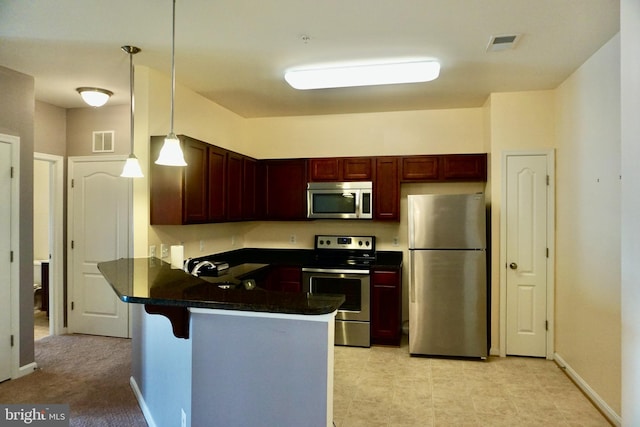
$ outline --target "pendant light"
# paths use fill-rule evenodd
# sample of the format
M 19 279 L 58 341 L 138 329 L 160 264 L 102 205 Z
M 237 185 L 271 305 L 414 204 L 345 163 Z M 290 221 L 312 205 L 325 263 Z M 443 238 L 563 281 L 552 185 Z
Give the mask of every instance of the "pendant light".
M 172 54 L 171 77 L 172 78 L 171 101 L 170 131 L 166 138 L 155 163 L 159 165 L 174 166 L 186 166 L 187 164 L 184 159 L 183 151 L 180 146 L 180 142 L 174 132 L 174 115 L 175 93 L 175 4 L 175 0 L 173 0 L 173 14 L 172 37 Z
M 129 54 L 130 70 L 130 152 L 120 176 L 128 178 L 140 178 L 144 176 L 141 169 L 140 164 L 134 153 L 134 78 L 133 55 L 140 52 L 140 48 L 133 46 L 122 46 L 121 49 L 125 52 Z

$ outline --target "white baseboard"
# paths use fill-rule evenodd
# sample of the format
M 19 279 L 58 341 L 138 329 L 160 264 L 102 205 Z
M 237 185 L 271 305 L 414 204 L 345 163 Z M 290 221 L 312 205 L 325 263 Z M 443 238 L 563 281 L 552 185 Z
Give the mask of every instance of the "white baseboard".
M 157 427 L 157 426 L 145 402 L 141 392 L 134 377 L 132 375 L 130 378 L 130 385 L 132 389 L 142 411 L 146 421 L 149 427 Z
M 19 367 L 17 372 L 13 379 L 21 378 L 22 377 L 32 373 L 36 371 L 38 367 L 36 362 L 33 362 L 26 365 Z
M 589 385 L 583 378 L 574 371 L 558 353 L 554 353 L 554 359 L 560 368 L 564 370 L 567 374 L 588 397 L 594 404 L 605 416 L 613 424 L 618 427 L 622 425 L 622 419 Z

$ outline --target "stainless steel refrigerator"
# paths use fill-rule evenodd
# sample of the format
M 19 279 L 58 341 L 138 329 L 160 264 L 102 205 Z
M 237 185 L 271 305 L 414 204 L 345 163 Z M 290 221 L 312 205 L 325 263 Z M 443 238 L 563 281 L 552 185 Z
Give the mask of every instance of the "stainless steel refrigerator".
M 408 222 L 410 262 L 409 297 L 409 350 L 412 355 L 432 355 L 486 358 L 488 353 L 487 326 L 486 209 L 484 194 L 479 193 L 455 195 L 408 195 Z

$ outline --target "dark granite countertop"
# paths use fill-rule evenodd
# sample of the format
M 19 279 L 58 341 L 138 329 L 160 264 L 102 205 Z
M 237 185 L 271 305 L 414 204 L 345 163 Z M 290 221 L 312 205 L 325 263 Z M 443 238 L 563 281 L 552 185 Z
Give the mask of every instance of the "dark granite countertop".
M 201 257 L 196 260 L 225 261 L 232 265 L 250 262 L 251 263 L 279 264 L 284 265 L 295 265 L 300 266 L 313 265 L 315 252 L 311 249 L 280 249 L 258 248 L 245 248 Z M 372 266 L 374 268 L 381 268 L 396 269 L 402 267 L 402 261 L 403 253 L 400 251 L 376 251 L 376 259 Z
M 268 263 L 235 263 L 222 275 L 215 277 L 197 278 L 179 269 L 172 269 L 170 264 L 156 258 L 125 258 L 117 260 L 99 263 L 98 268 L 121 300 L 130 303 L 137 303 L 152 306 L 185 308 L 190 307 L 231 310 L 310 315 L 328 314 L 338 309 L 344 301 L 344 295 L 322 295 L 299 292 L 287 292 L 269 291 L 258 288 L 248 290 L 241 286 L 234 286 L 230 289 L 222 289 L 219 285 L 238 285 L 242 280 L 263 268 L 268 267 Z

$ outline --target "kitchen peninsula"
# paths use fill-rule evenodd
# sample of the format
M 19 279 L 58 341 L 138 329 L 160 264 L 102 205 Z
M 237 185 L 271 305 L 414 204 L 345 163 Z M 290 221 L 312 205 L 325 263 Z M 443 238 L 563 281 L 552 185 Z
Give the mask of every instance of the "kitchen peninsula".
M 335 314 L 345 297 L 271 291 L 238 285 L 267 265 L 261 264 L 232 265 L 224 275 L 206 280 L 192 276 L 156 258 L 135 258 L 98 263 L 99 269 L 121 300 L 132 304 L 132 370 L 131 385 L 150 426 L 203 425 L 245 426 L 252 425 L 309 426 L 332 425 L 333 401 L 333 355 Z

